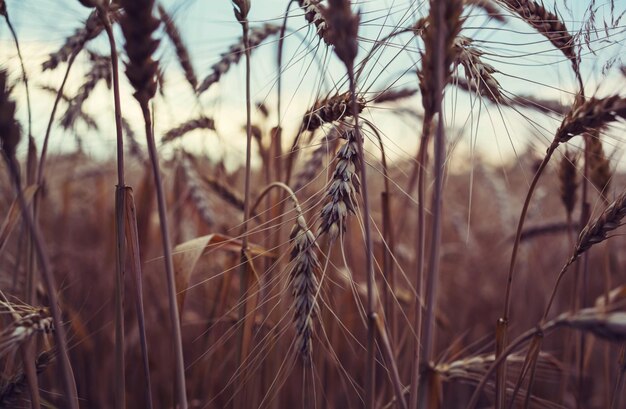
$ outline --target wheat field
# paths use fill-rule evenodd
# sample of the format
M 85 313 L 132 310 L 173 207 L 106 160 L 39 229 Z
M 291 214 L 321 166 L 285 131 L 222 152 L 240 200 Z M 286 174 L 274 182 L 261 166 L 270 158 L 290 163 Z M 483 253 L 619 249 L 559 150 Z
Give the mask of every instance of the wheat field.
M 495 408 L 626 408 L 626 250 L 621 225 L 626 213 L 626 181 L 622 145 L 626 140 L 626 2 L 609 0 L 187 0 L 0 0 L 0 381 L 0 408 L 364 408 L 368 409 Z

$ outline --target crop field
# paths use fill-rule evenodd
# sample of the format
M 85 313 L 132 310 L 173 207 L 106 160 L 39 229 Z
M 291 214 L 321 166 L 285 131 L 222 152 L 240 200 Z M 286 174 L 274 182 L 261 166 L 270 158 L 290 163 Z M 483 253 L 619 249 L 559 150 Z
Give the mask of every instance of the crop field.
M 626 212 L 626 181 L 622 142 L 626 142 L 626 0 L 0 0 L 0 408 L 219 408 L 514 409 L 519 408 L 626 409 L 626 245 L 622 225 Z

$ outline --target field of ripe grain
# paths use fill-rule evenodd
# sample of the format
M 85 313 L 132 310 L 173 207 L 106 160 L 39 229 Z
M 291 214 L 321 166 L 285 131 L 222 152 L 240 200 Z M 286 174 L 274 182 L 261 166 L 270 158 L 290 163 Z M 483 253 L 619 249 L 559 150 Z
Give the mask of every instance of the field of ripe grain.
M 626 405 L 626 246 L 621 227 L 626 214 L 626 182 L 622 145 L 626 140 L 625 1 L 441 0 L 0 0 L 0 408 L 364 408 L 368 409 L 519 408 L 621 409 Z

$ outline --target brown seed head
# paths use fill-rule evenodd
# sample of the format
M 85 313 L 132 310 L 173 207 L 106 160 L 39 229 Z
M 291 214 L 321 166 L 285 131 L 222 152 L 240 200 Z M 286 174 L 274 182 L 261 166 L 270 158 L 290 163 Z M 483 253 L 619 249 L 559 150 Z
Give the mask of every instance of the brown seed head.
M 579 59 L 576 52 L 574 37 L 569 32 L 565 24 L 556 14 L 549 11 L 542 5 L 532 0 L 498 0 L 512 11 L 517 14 L 532 27 L 544 36 L 571 61 L 575 73 L 579 75 Z
M 166 11 L 160 3 L 158 7 L 159 14 L 164 24 L 165 31 L 174 46 L 178 61 L 185 75 L 185 77 L 194 90 L 197 88 L 198 82 L 191 60 L 188 50 L 184 43 L 177 27 L 170 15 Z
M 585 134 L 585 142 L 588 146 L 589 166 L 589 178 L 594 186 L 600 193 L 605 199 L 610 186 L 610 182 L 612 175 L 609 159 L 606 157 L 600 137 L 600 132 L 596 131 Z
M 237 43 L 230 46 L 227 52 L 221 54 L 220 60 L 211 67 L 211 72 L 202 82 L 196 92 L 201 93 L 205 91 L 214 84 L 218 82 L 222 76 L 230 69 L 231 65 L 238 63 L 243 55 L 245 55 L 245 47 L 242 38 Z M 280 32 L 280 26 L 269 24 L 264 24 L 263 26 L 250 29 L 248 39 L 248 44 L 251 51 L 260 45 L 266 39 L 270 36 Z
M 321 127 L 324 123 L 328 123 L 351 117 L 353 113 L 350 108 L 351 104 L 351 96 L 349 92 L 339 94 L 323 99 L 316 101 L 313 107 L 306 112 L 304 116 L 302 125 L 304 130 L 312 131 Z M 357 109 L 360 114 L 365 107 L 365 101 L 362 97 L 357 97 Z
M 580 255 L 596 244 L 606 240 L 609 233 L 617 228 L 621 226 L 621 221 L 626 215 L 626 192 L 620 195 L 617 199 L 610 203 L 608 207 L 604 210 L 600 216 L 590 222 L 580 233 L 575 249 L 573 260 Z
M 343 135 L 347 140 L 337 153 L 335 169 L 333 175 L 326 193 L 327 197 L 327 204 L 322 208 L 321 215 L 321 221 L 318 234 L 328 233 L 332 241 L 346 231 L 346 225 L 348 212 L 355 214 L 356 212 L 357 195 L 360 191 L 360 181 L 358 174 L 361 164 L 359 160 L 357 140 L 355 129 L 350 129 L 345 131 Z
M 584 102 L 581 98 L 577 98 L 572 108 L 564 119 L 555 136 L 555 140 L 561 143 L 569 141 L 572 137 L 591 131 L 600 129 L 618 118 L 626 118 L 626 99 L 618 95 L 614 95 L 609 97 L 601 99 L 592 98 Z
M 576 193 L 578 185 L 577 168 L 577 163 L 578 157 L 568 151 L 566 151 L 559 165 L 559 169 L 558 173 L 560 184 L 561 201 L 565 207 L 568 214 L 571 214 L 575 206 L 576 200 Z
M 330 43 L 334 45 L 334 50 L 340 60 L 348 67 L 352 67 L 358 52 L 358 33 L 360 16 L 352 12 L 350 0 L 329 0 L 329 4 L 327 9 L 323 11 L 325 15 L 325 19 L 328 23 L 329 29 L 328 39 Z
M 461 15 L 463 8 L 462 0 L 441 1 L 431 0 L 430 5 L 431 9 L 423 34 L 425 46 L 425 51 L 422 55 L 422 68 L 418 74 L 420 81 L 420 88 L 422 95 L 422 102 L 427 117 L 436 114 L 436 106 L 437 94 L 443 92 L 443 89 L 435 90 L 434 83 L 438 66 L 437 56 L 443 53 L 443 76 L 441 84 L 443 88 L 451 76 L 451 67 L 457 55 L 454 42 L 461 28 Z M 444 24 L 440 27 L 436 17 L 439 13 L 443 14 Z M 438 42 L 442 38 L 443 48 Z
M 311 230 L 309 229 L 298 205 L 296 205 L 298 214 L 289 239 L 292 246 L 290 257 L 291 268 L 289 275 L 293 298 L 294 320 L 296 332 L 296 344 L 295 348 L 305 362 L 310 361 L 312 350 L 312 339 L 314 327 L 313 319 L 319 314 L 319 306 L 317 300 L 319 285 L 316 274 L 320 267 L 318 258 L 315 251 L 315 237 Z
M 326 9 L 320 0 L 298 0 L 299 6 L 303 9 L 305 18 L 308 22 L 315 25 L 317 34 L 327 45 L 331 45 L 330 40 L 328 35 L 329 33 L 327 21 L 325 20 Z
M 151 36 L 161 23 L 153 15 L 154 0 L 120 0 L 126 14 L 119 20 L 126 40 L 125 46 L 128 56 L 128 61 L 126 65 L 126 74 L 135 91 L 134 95 L 141 105 L 147 104 L 155 95 L 157 88 L 156 76 L 159 63 L 151 58 L 160 43 Z

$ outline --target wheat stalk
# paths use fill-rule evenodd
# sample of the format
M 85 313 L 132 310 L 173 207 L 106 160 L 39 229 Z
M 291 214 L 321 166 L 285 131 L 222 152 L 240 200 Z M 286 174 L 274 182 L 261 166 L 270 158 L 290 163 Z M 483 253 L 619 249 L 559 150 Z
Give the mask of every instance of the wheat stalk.
M 170 323 L 174 343 L 177 399 L 181 409 L 187 409 L 186 384 L 180 320 L 178 311 L 170 235 L 167 219 L 167 211 L 157 151 L 153 133 L 151 115 L 148 103 L 154 97 L 157 87 L 156 76 L 158 69 L 158 62 L 152 59 L 152 55 L 158 46 L 159 42 L 151 37 L 159 25 L 159 21 L 153 15 L 154 0 L 121 0 L 126 13 L 120 22 L 126 41 L 125 47 L 129 58 L 126 68 L 126 74 L 131 84 L 135 89 L 134 96 L 138 101 L 142 111 L 145 125 L 145 131 L 156 192 L 167 283 L 168 292 Z

